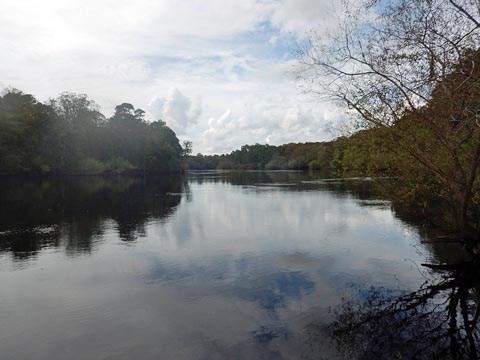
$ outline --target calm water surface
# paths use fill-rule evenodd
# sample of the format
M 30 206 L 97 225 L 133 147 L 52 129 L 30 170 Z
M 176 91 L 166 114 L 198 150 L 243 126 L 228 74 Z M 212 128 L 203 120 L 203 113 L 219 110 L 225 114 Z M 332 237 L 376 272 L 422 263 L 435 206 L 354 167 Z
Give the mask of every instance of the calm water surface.
M 0 193 L 0 349 L 1 359 L 246 359 L 263 358 L 286 359 L 318 356 L 305 342 L 305 328 L 312 322 L 329 322 L 329 307 L 334 306 L 356 286 L 381 286 L 395 288 L 417 288 L 424 280 L 417 266 L 433 257 L 433 252 L 420 243 L 419 229 L 398 219 L 390 203 L 379 198 L 369 180 L 330 181 L 295 172 L 249 173 L 206 173 L 156 179 L 117 178 L 113 179 L 89 178 L 49 181 L 3 181 Z M 335 357 L 326 340 L 318 339 L 321 353 L 328 358 Z

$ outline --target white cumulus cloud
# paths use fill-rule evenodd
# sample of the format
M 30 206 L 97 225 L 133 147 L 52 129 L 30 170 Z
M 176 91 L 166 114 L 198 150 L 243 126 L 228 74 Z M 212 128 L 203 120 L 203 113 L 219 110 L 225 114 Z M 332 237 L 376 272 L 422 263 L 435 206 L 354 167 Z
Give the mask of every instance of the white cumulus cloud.
M 210 118 L 208 122 L 208 129 L 204 131 L 202 148 L 206 149 L 207 153 L 226 153 L 243 145 L 256 143 L 276 145 L 293 142 L 308 142 L 328 140 L 332 136 L 324 125 L 340 118 L 335 108 L 330 106 L 321 108 L 314 107 L 302 107 L 284 98 L 280 98 L 275 101 L 251 105 L 244 111 L 239 114 L 234 113 L 230 108 L 218 118 Z M 242 137 L 237 134 L 244 134 Z
M 199 98 L 193 99 L 186 96 L 176 88 L 171 88 L 166 97 L 154 97 L 148 106 L 148 110 L 152 117 L 162 119 L 169 126 L 180 135 L 185 134 L 188 128 L 196 125 L 202 112 L 201 102 Z

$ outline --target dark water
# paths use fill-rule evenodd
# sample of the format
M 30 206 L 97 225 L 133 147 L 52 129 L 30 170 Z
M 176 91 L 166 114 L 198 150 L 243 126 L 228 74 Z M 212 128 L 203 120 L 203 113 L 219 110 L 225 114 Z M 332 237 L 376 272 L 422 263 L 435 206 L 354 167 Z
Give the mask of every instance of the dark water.
M 321 335 L 312 340 L 306 334 L 309 325 L 329 323 L 333 315 L 327 310 L 358 289 L 370 286 L 393 289 L 418 289 L 425 280 L 420 263 L 454 255 L 453 249 L 434 249 L 422 244 L 417 225 L 400 220 L 389 202 L 376 195 L 374 182 L 369 180 L 325 181 L 302 173 L 275 172 L 271 173 L 207 173 L 157 179 L 117 178 L 113 179 L 87 178 L 36 181 L 4 180 L 0 192 L 0 359 L 266 359 L 334 357 L 334 350 Z

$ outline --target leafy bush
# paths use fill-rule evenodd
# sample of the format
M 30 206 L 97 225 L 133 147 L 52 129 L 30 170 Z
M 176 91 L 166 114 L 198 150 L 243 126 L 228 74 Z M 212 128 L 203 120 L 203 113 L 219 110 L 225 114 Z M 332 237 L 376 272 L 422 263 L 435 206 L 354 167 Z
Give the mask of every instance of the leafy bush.
M 113 159 L 108 162 L 106 166 L 106 170 L 107 172 L 116 173 L 123 173 L 129 171 L 136 169 L 135 168 L 129 161 L 123 158 L 119 157 Z

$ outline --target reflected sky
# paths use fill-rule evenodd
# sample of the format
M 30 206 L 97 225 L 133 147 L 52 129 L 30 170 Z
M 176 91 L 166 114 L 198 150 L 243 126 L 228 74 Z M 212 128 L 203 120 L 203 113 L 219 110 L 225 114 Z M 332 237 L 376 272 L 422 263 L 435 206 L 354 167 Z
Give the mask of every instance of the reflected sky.
M 419 244 L 418 229 L 395 217 L 390 204 L 377 196 L 372 181 L 320 181 L 308 174 L 292 172 L 211 173 L 191 173 L 185 178 L 76 180 L 74 184 L 41 182 L 6 184 L 0 192 L 0 213 L 5 220 L 0 227 L 0 309 L 0 350 L 4 359 L 132 359 L 161 359 L 292 358 L 315 356 L 305 349 L 303 334 L 305 325 L 313 319 L 328 321 L 328 307 L 336 305 L 356 285 L 367 284 L 395 288 L 416 288 L 423 280 L 416 266 L 431 254 Z

